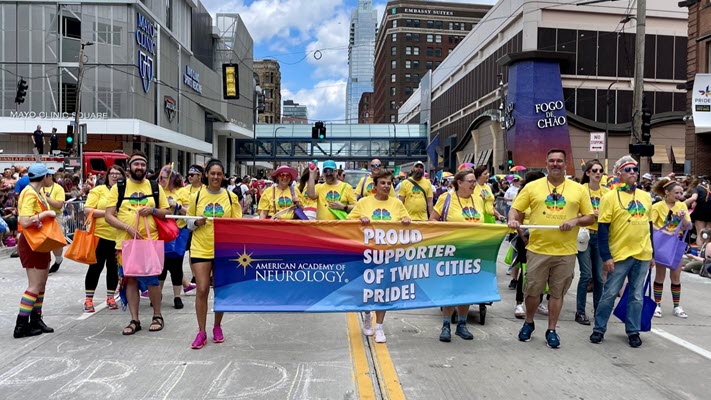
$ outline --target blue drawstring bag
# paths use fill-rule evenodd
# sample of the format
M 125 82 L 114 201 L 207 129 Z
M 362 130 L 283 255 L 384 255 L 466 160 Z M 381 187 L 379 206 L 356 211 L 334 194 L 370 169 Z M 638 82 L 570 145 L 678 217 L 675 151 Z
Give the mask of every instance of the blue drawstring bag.
M 186 252 L 187 244 L 190 235 L 190 231 L 186 228 L 179 229 L 179 234 L 175 240 L 165 243 L 164 248 L 165 257 L 170 258 L 182 258 Z
M 640 328 L 641 331 L 646 332 L 650 331 L 653 317 L 657 305 L 652 297 L 651 278 L 651 271 L 648 273 L 644 288 L 644 293 L 642 304 L 642 308 Z M 627 307 L 629 292 L 629 284 L 627 284 L 623 294 L 613 312 L 616 317 L 620 319 L 623 323 L 626 322 L 627 316 Z

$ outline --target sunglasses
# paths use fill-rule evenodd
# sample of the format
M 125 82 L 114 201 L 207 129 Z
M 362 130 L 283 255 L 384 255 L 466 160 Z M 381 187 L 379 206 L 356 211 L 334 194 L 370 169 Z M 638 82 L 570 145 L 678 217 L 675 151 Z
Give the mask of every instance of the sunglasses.
M 323 171 L 325 174 L 332 173 L 333 173 L 334 170 L 330 168 L 324 168 Z
M 381 164 L 371 164 L 371 167 L 374 168 L 379 168 L 383 165 Z
M 592 168 L 590 171 L 593 173 L 599 173 L 603 172 L 603 169 L 601 168 Z
M 188 176 L 191 177 L 198 176 L 201 174 L 195 173 L 189 173 Z
M 287 173 L 282 173 L 277 176 L 280 178 L 291 178 L 291 175 Z
M 639 172 L 639 168 L 637 167 L 626 167 L 621 170 L 627 173 L 637 173 Z

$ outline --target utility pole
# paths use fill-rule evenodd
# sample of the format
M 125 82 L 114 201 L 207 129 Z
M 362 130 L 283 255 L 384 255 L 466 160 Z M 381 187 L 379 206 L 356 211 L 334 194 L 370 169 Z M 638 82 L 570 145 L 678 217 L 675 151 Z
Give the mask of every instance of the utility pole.
M 646 0 L 637 0 L 636 33 L 635 58 L 634 88 L 633 99 L 633 108 L 634 112 L 633 117 L 633 132 L 635 137 L 641 138 L 642 113 L 644 90 L 644 71 L 645 49 L 646 19 Z
M 83 160 L 83 146 L 85 138 L 84 138 L 80 129 L 80 120 L 81 98 L 81 88 L 84 75 L 84 50 L 85 46 L 90 46 L 94 43 L 89 41 L 81 44 L 79 56 L 79 72 L 77 82 L 77 89 L 75 117 L 75 126 L 74 128 L 76 135 L 74 136 L 79 138 L 77 145 L 79 161 L 79 173 L 80 179 L 83 183 L 84 178 L 83 171 L 84 171 Z M 86 131 L 84 134 L 88 134 Z

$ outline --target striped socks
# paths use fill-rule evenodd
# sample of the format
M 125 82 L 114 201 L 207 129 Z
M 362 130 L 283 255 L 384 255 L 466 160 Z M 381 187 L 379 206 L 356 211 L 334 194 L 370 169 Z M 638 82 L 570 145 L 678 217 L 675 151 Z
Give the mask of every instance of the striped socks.
M 664 282 L 660 283 L 656 282 L 653 283 L 654 299 L 657 304 L 661 304 L 662 298 Z
M 681 284 L 671 284 L 671 290 L 673 301 L 674 307 L 678 307 L 679 306 L 681 291 Z M 656 286 L 655 288 L 655 293 L 656 291 Z
M 36 302 L 39 296 L 35 294 L 28 291 L 25 291 L 21 299 L 19 311 L 19 316 L 24 317 L 28 317 L 31 313 Z
M 95 290 L 93 290 L 85 289 L 85 294 L 87 299 L 88 298 L 93 299 L 95 292 Z
M 107 295 L 106 293 L 107 298 L 111 298 L 115 297 L 115 290 L 107 290 Z
M 44 297 L 44 292 L 40 292 L 35 302 L 32 310 L 35 314 L 40 315 L 42 314 L 42 309 Z

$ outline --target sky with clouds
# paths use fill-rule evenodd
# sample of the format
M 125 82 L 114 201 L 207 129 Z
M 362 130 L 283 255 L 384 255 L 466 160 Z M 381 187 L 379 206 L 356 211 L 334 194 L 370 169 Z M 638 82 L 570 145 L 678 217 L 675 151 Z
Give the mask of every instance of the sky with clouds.
M 282 100 L 291 99 L 299 103 L 308 105 L 309 119 L 343 123 L 345 110 L 346 85 L 348 74 L 348 52 L 349 30 L 351 11 L 357 7 L 358 0 L 201 0 L 212 15 L 219 12 L 240 14 L 254 41 L 254 59 L 275 59 L 279 61 L 282 78 Z M 377 12 L 379 24 L 387 1 L 373 0 L 373 6 Z M 493 4 L 497 0 L 475 0 L 481 4 Z M 317 60 L 313 55 L 316 50 L 320 50 L 321 58 Z M 472 0 L 448 0 L 463 3 L 472 3 Z

